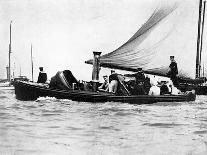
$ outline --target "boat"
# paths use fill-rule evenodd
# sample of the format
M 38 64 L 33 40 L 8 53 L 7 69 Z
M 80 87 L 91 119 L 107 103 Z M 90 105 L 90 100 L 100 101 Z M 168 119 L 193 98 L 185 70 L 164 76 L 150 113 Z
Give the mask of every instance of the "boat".
M 14 86 L 10 84 L 11 83 L 7 81 L 7 78 L 5 82 L 0 82 L 0 90 L 14 90 Z
M 68 90 L 54 88 L 50 88 L 48 84 L 39 84 L 34 82 L 18 81 L 15 84 L 15 90 L 16 98 L 19 100 L 35 100 L 39 98 L 40 97 L 54 97 L 58 99 L 69 99 L 74 101 L 89 102 L 97 103 L 100 102 L 119 102 L 135 104 L 150 104 L 158 102 L 185 102 L 194 101 L 196 97 L 195 93 L 191 92 L 181 95 L 162 95 L 158 96 L 140 95 L 116 95 L 112 93 L 102 92 L 98 92 L 78 90 L 72 90 L 74 89 Z
M 75 101 L 90 102 L 120 102 L 138 104 L 146 104 L 158 102 L 184 102 L 195 101 L 196 97 L 194 90 L 177 95 L 160 95 L 156 96 L 142 95 L 132 95 L 128 92 L 123 83 L 119 80 L 119 84 L 121 92 L 116 94 L 105 92 L 99 92 L 97 89 L 99 82 L 99 71 L 100 67 L 112 68 L 117 69 L 135 72 L 137 68 L 141 67 L 146 74 L 166 76 L 168 65 L 169 67 L 169 60 L 165 59 L 161 62 L 161 55 L 168 57 L 173 54 L 178 58 L 181 58 L 171 50 L 165 51 L 163 47 L 169 47 L 169 38 L 172 40 L 171 35 L 175 36 L 173 31 L 174 25 L 172 24 L 177 17 L 179 17 L 180 6 L 176 3 L 170 6 L 168 1 L 164 6 L 160 6 L 154 11 L 150 17 L 132 37 L 124 44 L 116 50 L 102 56 L 100 52 L 93 51 L 94 58 L 85 62 L 88 64 L 93 64 L 92 78 L 91 85 L 91 89 L 89 90 L 82 89 L 81 86 L 74 87 L 80 84 L 75 80 L 70 72 L 58 72 L 55 77 L 51 79 L 53 84 L 41 84 L 33 82 L 27 82 L 19 80 L 14 83 L 16 98 L 20 100 L 35 100 L 39 97 L 55 97 L 59 99 L 70 99 Z M 180 67 L 179 74 L 179 78 L 187 79 L 193 77 L 187 73 L 189 73 L 189 65 L 187 68 L 185 60 Z M 164 33 L 161 32 L 165 29 Z M 191 53 L 189 54 L 192 59 Z M 68 78 L 67 75 L 71 75 Z

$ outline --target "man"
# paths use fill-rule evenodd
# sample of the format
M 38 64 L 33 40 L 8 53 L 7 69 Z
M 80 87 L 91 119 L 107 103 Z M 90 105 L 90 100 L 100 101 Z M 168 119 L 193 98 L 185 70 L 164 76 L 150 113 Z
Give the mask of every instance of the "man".
M 157 85 L 157 81 L 153 80 L 150 80 L 151 87 L 149 91 L 148 95 L 155 96 L 159 96 L 160 94 L 160 89 Z
M 39 67 L 39 71 L 40 70 L 37 83 L 45 83 L 47 80 L 47 74 L 43 71 L 43 67 Z
M 111 75 L 109 77 L 109 92 L 111 92 L 115 94 L 117 92 L 118 84 L 118 80 L 119 82 L 117 74 L 116 75 L 115 70 L 111 70 Z
M 136 84 L 139 84 L 144 82 L 145 80 L 145 76 L 143 71 L 142 68 L 137 68 L 137 73 L 134 74 L 136 80 Z
M 108 91 L 109 87 L 107 86 L 109 86 L 108 81 L 108 76 L 106 75 L 103 76 L 104 81 L 102 85 L 98 87 L 98 90 L 101 91 Z
M 178 70 L 176 61 L 174 60 L 174 56 L 170 56 L 170 59 L 171 63 L 169 67 L 169 70 L 168 75 L 172 81 L 174 86 L 178 87 L 179 85 L 177 76 L 178 74 Z
M 170 94 L 170 91 L 167 85 L 168 81 L 163 81 L 159 82 L 160 91 L 160 95 Z
M 135 77 L 135 82 L 133 87 L 131 91 L 131 94 L 134 95 L 142 95 L 146 94 L 146 92 L 144 88 L 145 87 L 144 84 L 146 79 L 145 78 L 144 72 L 143 72 L 142 68 L 137 68 L 137 73 L 133 74 L 126 75 L 126 76 L 131 77 Z

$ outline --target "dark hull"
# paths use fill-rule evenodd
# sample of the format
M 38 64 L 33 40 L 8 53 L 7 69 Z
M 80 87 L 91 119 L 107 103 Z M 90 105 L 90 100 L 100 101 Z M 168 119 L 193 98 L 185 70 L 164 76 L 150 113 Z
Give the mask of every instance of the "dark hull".
M 207 95 L 207 86 L 195 85 L 185 84 L 181 84 L 180 86 L 180 90 L 184 92 L 186 91 L 195 90 L 195 94 L 198 95 Z
M 194 101 L 195 99 L 195 94 L 190 93 L 186 95 L 170 95 L 150 96 L 146 95 L 128 96 L 116 96 L 112 94 L 108 93 L 96 92 L 83 91 L 77 90 L 72 90 L 68 91 L 64 90 L 51 89 L 44 86 L 37 85 L 34 83 L 30 83 L 21 81 L 17 81 L 15 84 L 15 90 L 16 98 L 20 100 L 35 100 L 39 97 L 46 97 L 46 96 L 50 97 L 54 97 L 58 99 L 70 99 L 75 101 L 90 102 L 112 102 L 110 101 L 117 102 L 123 102 L 137 104 L 148 104 L 158 102 L 177 102 L 190 101 Z

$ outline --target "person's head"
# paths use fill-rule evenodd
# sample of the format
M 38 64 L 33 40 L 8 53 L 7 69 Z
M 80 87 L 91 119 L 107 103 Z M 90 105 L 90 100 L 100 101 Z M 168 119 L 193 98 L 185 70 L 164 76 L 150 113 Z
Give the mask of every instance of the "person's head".
M 137 72 L 143 72 L 142 68 L 137 68 Z
M 173 61 L 174 61 L 174 56 L 170 56 L 170 60 Z
M 142 69 L 143 68 L 137 68 L 137 73 L 142 74 L 144 73 Z
M 42 71 L 43 71 L 43 67 L 39 67 L 39 70 Z
M 111 74 L 114 74 L 115 72 L 115 70 L 111 70 Z
M 104 75 L 103 78 L 106 82 L 108 78 L 108 76 L 106 75 Z
M 168 81 L 158 81 L 158 85 L 160 86 L 167 85 Z

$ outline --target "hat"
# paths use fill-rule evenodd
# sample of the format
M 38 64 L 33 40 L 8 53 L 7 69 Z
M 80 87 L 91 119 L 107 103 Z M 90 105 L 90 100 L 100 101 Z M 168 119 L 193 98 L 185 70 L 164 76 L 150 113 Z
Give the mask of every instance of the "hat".
M 115 71 L 116 70 L 111 70 L 111 73 L 114 73 Z
M 174 58 L 174 56 L 170 56 L 170 58 Z
M 105 77 L 109 77 L 106 75 L 102 76 Z
M 137 68 L 138 73 L 139 72 L 142 72 L 142 68 Z

